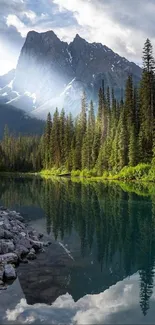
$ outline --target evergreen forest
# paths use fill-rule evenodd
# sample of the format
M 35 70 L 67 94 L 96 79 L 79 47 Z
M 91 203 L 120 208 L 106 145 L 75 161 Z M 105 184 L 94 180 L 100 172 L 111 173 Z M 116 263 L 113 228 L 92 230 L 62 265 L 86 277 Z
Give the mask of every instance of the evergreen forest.
M 152 180 L 155 175 L 154 169 L 155 157 L 155 64 L 151 42 L 148 38 L 144 44 L 143 55 L 143 68 L 141 80 L 139 85 L 135 86 L 133 82 L 132 75 L 129 74 L 126 84 L 124 96 L 120 100 L 116 99 L 114 91 L 104 87 L 104 81 L 101 82 L 103 86 L 99 89 L 98 96 L 97 112 L 95 105 L 91 99 L 90 104 L 84 91 L 81 100 L 81 107 L 79 115 L 74 119 L 71 114 L 66 115 L 63 108 L 60 113 L 57 107 L 52 117 L 48 114 L 44 133 L 41 137 L 37 136 L 12 136 L 6 125 L 3 138 L 0 144 L 0 171 L 7 171 L 38 172 L 42 170 L 50 171 L 52 173 L 58 172 L 60 174 L 72 172 L 73 176 L 81 175 L 86 176 L 99 176 L 120 175 L 122 178 L 129 174 L 133 178 L 143 177 L 149 174 Z

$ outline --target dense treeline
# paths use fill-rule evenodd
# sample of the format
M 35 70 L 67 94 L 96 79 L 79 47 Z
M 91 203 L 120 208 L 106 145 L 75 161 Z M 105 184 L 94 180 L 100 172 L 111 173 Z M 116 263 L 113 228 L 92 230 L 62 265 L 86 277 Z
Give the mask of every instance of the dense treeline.
M 99 90 L 98 99 L 98 106 L 96 114 L 94 112 L 94 105 L 92 101 L 88 104 L 85 92 L 82 96 L 81 107 L 81 111 L 74 121 L 71 114 L 67 115 L 63 109 L 60 114 L 57 108 L 52 118 L 50 114 L 48 114 L 45 132 L 41 138 L 33 137 L 20 137 L 15 139 L 5 133 L 0 149 L 1 151 L 1 169 L 38 171 L 42 169 L 50 169 L 54 168 L 68 171 L 75 170 L 90 170 L 95 174 L 102 175 L 104 170 L 118 172 L 125 166 L 134 166 L 141 162 L 144 163 L 154 163 L 155 144 L 155 66 L 152 51 L 152 46 L 148 38 L 144 44 L 143 57 L 143 70 L 140 84 L 137 89 L 133 84 L 132 76 L 130 74 L 126 83 L 125 96 L 119 102 L 115 97 L 114 90 L 110 91 L 109 87 L 104 90 L 104 82 Z
M 120 171 L 125 165 L 134 166 L 140 162 L 151 162 L 153 156 L 154 140 L 155 102 L 155 88 L 154 61 L 152 53 L 152 46 L 148 38 L 144 46 L 143 57 L 143 70 L 141 82 L 139 88 L 134 87 L 131 74 L 129 76 L 126 85 L 125 95 L 120 102 L 116 100 L 113 89 L 111 95 L 108 87 L 105 91 L 104 86 L 100 88 L 98 98 L 98 110 L 95 117 L 93 101 L 91 101 L 89 107 L 87 103 L 86 94 L 83 92 L 81 112 L 74 123 L 71 115 L 65 116 L 63 109 L 59 116 L 58 110 L 55 111 L 53 118 L 48 114 L 46 130 L 43 141 L 44 147 L 43 166 L 46 170 L 54 167 L 58 168 L 62 166 L 67 170 L 90 169 L 96 168 L 98 174 L 102 174 L 104 170 L 113 170 Z
M 0 170 L 3 171 L 13 171 L 26 172 L 31 171 L 40 170 L 42 165 L 41 166 L 40 144 L 40 137 L 38 136 L 22 136 L 14 137 L 13 135 L 9 134 L 9 130 L 6 126 L 4 133 L 3 139 L 0 144 Z

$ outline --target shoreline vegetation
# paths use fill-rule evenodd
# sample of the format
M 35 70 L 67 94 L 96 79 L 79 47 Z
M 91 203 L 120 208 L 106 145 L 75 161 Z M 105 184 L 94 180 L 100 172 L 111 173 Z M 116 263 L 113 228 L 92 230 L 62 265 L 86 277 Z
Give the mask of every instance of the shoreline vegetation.
M 61 168 L 58 169 L 54 168 L 47 170 L 43 170 L 39 173 L 36 173 L 36 175 L 39 175 L 44 178 L 50 178 L 55 176 L 60 177 L 71 177 L 71 179 L 77 178 L 82 179 L 87 179 L 91 181 L 116 181 L 128 181 L 126 182 L 132 181 L 155 182 L 155 172 L 154 168 L 152 168 L 151 164 L 142 164 L 138 164 L 138 165 L 134 167 L 125 166 L 122 170 L 118 172 L 114 171 L 104 171 L 102 175 L 97 173 L 99 172 L 95 169 L 89 170 L 88 169 L 72 171 L 70 172 Z
M 31 177 L 36 176 L 48 179 L 56 177 L 61 178 L 69 178 L 72 180 L 76 179 L 83 180 L 85 179 L 89 181 L 107 181 L 140 182 L 149 182 L 154 183 L 155 181 L 155 171 L 151 164 L 149 164 L 141 163 L 134 167 L 126 166 L 121 170 L 118 172 L 114 171 L 104 171 L 102 175 L 95 168 L 91 170 L 86 169 L 82 170 L 74 170 L 70 172 L 62 167 L 58 168 L 54 168 L 43 170 L 39 172 L 0 172 L 0 176 L 4 176 L 8 177 L 8 176 Z

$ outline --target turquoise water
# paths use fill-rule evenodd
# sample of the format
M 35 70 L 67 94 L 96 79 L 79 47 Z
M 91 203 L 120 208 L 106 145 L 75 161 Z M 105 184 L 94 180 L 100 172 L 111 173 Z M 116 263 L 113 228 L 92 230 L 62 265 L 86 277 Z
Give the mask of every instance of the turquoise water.
M 155 191 L 153 186 L 128 184 L 90 183 L 72 182 L 68 179 L 42 180 L 38 178 L 1 178 L 0 185 L 0 204 L 22 212 L 26 221 L 42 232 L 52 240 L 52 245 L 43 253 L 38 256 L 38 260 L 27 265 L 21 265 L 18 269 L 18 279 L 4 292 L 0 292 L 0 318 L 1 324 L 10 323 L 59 324 L 63 323 L 78 324 L 154 324 L 155 314 L 154 265 L 155 257 Z

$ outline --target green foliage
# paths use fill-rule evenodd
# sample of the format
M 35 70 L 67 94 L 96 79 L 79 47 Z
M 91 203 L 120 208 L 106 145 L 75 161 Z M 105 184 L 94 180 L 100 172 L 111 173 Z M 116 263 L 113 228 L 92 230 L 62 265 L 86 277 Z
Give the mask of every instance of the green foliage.
M 64 170 L 69 172 L 74 171 L 80 171 L 80 177 L 102 177 L 103 173 L 108 172 L 110 177 L 118 176 L 123 179 L 137 179 L 150 177 L 151 181 L 154 176 L 155 146 L 155 84 L 154 63 L 152 53 L 152 45 L 148 39 L 144 45 L 143 60 L 144 65 L 141 82 L 138 90 L 134 86 L 132 76 L 129 74 L 126 84 L 125 95 L 124 100 L 117 101 L 113 89 L 111 94 L 108 86 L 105 92 L 104 80 L 98 94 L 98 107 L 95 117 L 94 106 L 92 99 L 88 108 L 86 93 L 83 92 L 81 100 L 81 111 L 73 122 L 71 114 L 67 115 L 63 108 L 59 114 L 57 107 L 52 117 L 48 113 L 44 134 L 40 139 L 33 137 L 26 138 L 18 137 L 18 140 L 8 133 L 7 127 L 5 130 L 3 140 L 0 145 L 0 151 L 1 155 L 0 166 L 0 170 L 17 170 L 22 168 L 28 170 L 50 170 L 56 174 Z M 152 161 L 152 167 L 149 175 L 145 169 L 146 163 L 151 164 Z M 91 172 L 95 167 L 95 173 Z M 14 153 L 14 144 L 16 149 Z
M 8 128 L 6 127 L 4 132 L 4 136 L 1 142 L 0 143 L 0 171 L 4 171 L 11 172 L 15 171 L 22 172 L 29 172 L 40 171 L 43 165 L 42 166 L 41 148 L 41 144 L 40 137 L 36 136 L 32 137 L 33 136 L 22 136 L 24 137 L 19 136 L 15 138 L 15 137 L 10 134 Z
M 79 177 L 81 172 L 80 170 L 74 170 L 71 172 L 71 176 L 74 177 Z
M 151 166 L 150 164 L 143 164 L 141 163 L 134 167 L 124 167 L 117 175 L 112 178 L 114 179 L 118 179 L 127 181 L 128 180 L 139 180 L 144 178 L 148 176 Z

